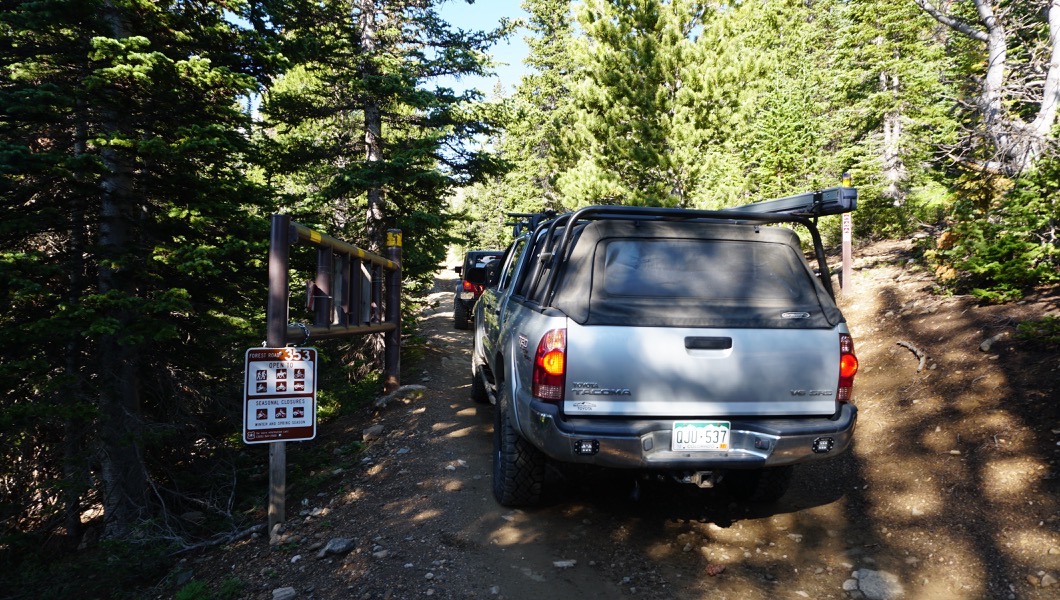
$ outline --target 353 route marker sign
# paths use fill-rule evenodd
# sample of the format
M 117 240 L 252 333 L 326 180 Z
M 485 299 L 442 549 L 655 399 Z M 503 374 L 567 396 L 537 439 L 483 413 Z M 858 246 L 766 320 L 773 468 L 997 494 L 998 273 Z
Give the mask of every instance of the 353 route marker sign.
M 284 441 L 302 441 L 314 439 L 316 432 L 316 398 L 317 352 L 315 348 L 286 347 L 282 348 L 252 348 L 247 350 L 245 365 L 245 394 L 243 428 L 243 439 L 245 443 L 266 443 Z

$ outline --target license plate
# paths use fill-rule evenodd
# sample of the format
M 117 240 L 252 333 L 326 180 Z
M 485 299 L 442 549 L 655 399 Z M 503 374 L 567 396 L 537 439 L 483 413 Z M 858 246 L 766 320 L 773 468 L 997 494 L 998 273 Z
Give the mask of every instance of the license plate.
M 461 292 L 460 295 L 460 299 L 465 300 L 471 300 L 474 298 L 474 294 L 471 292 Z
M 672 430 L 671 449 L 676 451 L 681 450 L 729 450 L 730 422 L 706 421 L 693 421 L 691 422 L 675 422 Z

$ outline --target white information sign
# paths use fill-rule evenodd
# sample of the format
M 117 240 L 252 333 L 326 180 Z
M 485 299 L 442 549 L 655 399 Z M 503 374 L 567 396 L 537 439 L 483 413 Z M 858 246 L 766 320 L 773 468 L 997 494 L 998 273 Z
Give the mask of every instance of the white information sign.
M 312 440 L 316 434 L 316 380 L 317 350 L 313 348 L 286 347 L 282 348 L 252 348 L 247 350 L 245 365 L 245 390 L 243 439 L 245 443 L 262 443 Z

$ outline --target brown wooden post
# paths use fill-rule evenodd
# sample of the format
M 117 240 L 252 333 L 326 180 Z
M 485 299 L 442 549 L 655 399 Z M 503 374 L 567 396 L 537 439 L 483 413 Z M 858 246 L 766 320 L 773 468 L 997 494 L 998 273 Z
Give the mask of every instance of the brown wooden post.
M 336 323 L 340 326 L 348 326 L 352 324 L 352 319 L 350 315 L 351 307 L 349 289 L 350 291 L 351 272 L 350 268 L 351 262 L 351 257 L 347 254 L 342 254 L 339 259 L 336 270 L 336 291 L 333 295 L 336 302 Z
M 841 218 L 842 250 L 842 267 L 840 281 L 841 292 L 845 295 L 853 293 L 852 276 L 852 214 L 848 212 L 842 214 Z M 849 173 L 844 173 L 842 179 L 842 185 L 845 187 L 851 187 L 851 178 Z
M 373 263 L 370 267 L 371 276 L 370 289 L 371 323 L 381 323 L 386 317 L 383 305 L 384 301 L 383 290 L 384 281 L 387 277 L 382 266 Z
M 351 257 L 350 262 L 350 269 L 349 291 L 348 295 L 350 308 L 350 323 L 358 326 L 366 324 L 367 320 L 363 318 L 364 308 L 364 304 L 362 299 L 364 286 L 363 265 L 362 260 Z
M 270 246 L 268 264 L 269 282 L 267 312 L 267 346 L 273 348 L 286 346 L 289 282 L 288 267 L 290 251 L 290 216 L 277 214 L 272 216 Z M 276 526 L 285 520 L 286 455 L 284 441 L 269 443 L 269 483 L 268 532 L 270 539 L 275 534 Z
M 319 247 L 317 253 L 318 262 L 315 282 L 314 325 L 325 326 L 332 324 L 333 286 L 333 264 L 334 252 L 331 247 Z
M 393 270 L 387 270 L 386 279 L 386 285 L 385 318 L 386 322 L 396 324 L 395 328 L 386 333 L 384 339 L 384 393 L 390 393 L 400 387 L 400 351 L 401 329 L 401 307 L 400 303 L 401 291 L 402 231 L 397 229 L 387 230 L 386 241 L 386 258 L 396 264 L 397 268 Z

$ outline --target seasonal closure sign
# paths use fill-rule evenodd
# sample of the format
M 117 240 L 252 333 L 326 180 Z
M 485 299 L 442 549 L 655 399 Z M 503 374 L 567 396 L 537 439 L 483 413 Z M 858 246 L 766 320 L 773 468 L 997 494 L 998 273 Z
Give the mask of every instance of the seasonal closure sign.
M 316 433 L 316 382 L 317 348 L 284 347 L 280 348 L 252 348 L 247 350 L 245 365 L 245 390 L 243 439 L 245 443 L 262 443 L 312 440 Z

